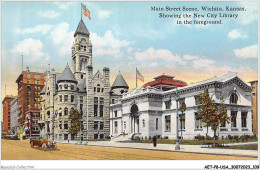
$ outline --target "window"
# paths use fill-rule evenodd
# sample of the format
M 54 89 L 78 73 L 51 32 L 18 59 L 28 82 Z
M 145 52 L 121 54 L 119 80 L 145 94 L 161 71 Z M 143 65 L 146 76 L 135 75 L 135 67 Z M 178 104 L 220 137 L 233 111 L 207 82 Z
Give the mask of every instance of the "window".
M 81 79 L 83 79 L 83 75 L 81 75 Z
M 102 94 L 104 92 L 104 88 L 102 88 L 101 90 Z
M 68 115 L 68 110 L 67 106 L 64 110 L 64 114 L 65 116 Z
M 98 134 L 94 134 L 94 139 L 98 139 Z
M 47 111 L 47 118 L 50 118 L 50 111 Z
M 97 130 L 98 128 L 98 122 L 96 121 L 94 121 L 94 130 Z
M 59 108 L 59 116 L 62 116 L 62 108 Z
M 64 121 L 64 129 L 68 129 L 68 121 Z
M 64 140 L 68 140 L 68 134 L 64 134 Z
M 179 114 L 179 129 L 182 129 L 180 130 L 185 129 L 185 114 L 181 114 L 180 116 Z
M 68 102 L 68 95 L 64 95 L 64 102 Z
M 171 100 L 167 101 L 165 101 L 165 103 L 166 109 L 170 109 L 171 107 Z
M 98 84 L 97 87 L 97 92 L 100 92 L 100 84 Z
M 80 103 L 83 103 L 83 96 L 80 96 Z
M 156 130 L 158 130 L 158 118 L 156 118 Z
M 143 118 L 142 123 L 143 121 L 143 127 L 145 127 L 145 120 Z
M 82 116 L 83 113 L 83 104 L 80 104 L 80 112 Z
M 98 98 L 96 97 L 94 97 L 94 117 L 97 117 L 98 109 Z
M 232 93 L 230 96 L 230 104 L 237 104 L 238 98 L 237 94 L 236 93 Z
M 100 134 L 100 139 L 104 139 L 104 134 Z
M 183 104 L 184 102 L 185 104 L 185 98 L 181 98 L 180 100 L 179 98 L 179 105 Z
M 62 85 L 59 85 L 59 90 L 62 90 Z
M 104 128 L 104 122 L 100 122 L 100 130 L 103 130 Z
M 64 89 L 68 89 L 68 84 L 64 84 Z
M 71 90 L 74 90 L 74 85 L 71 85 Z
M 202 116 L 201 116 L 197 113 L 195 113 L 195 129 L 202 129 Z
M 118 133 L 118 122 L 116 120 L 114 123 L 115 131 L 115 133 Z
M 247 126 L 247 112 L 241 112 L 241 119 L 242 123 L 241 121 L 242 127 L 242 128 L 246 128 Z
M 115 99 L 112 99 L 112 104 L 116 103 L 115 102 Z
M 236 123 L 237 111 L 231 111 L 231 127 L 236 127 Z
M 62 121 L 59 121 L 59 128 L 62 129 Z
M 195 100 L 195 105 L 199 105 L 199 97 L 201 96 L 194 96 Z
M 126 129 L 126 121 L 124 121 L 124 129 Z
M 60 95 L 59 98 L 60 98 L 60 102 L 62 102 L 62 95 Z
M 113 117 L 117 117 L 117 111 L 114 111 L 114 115 L 116 116 Z
M 94 87 L 94 92 L 96 92 L 96 87 Z
M 104 103 L 104 98 L 100 98 L 100 117 L 103 117 L 103 113 Z
M 170 116 L 165 116 L 165 131 L 171 131 L 171 116 L 169 115 Z
M 74 95 L 71 95 L 71 102 L 74 102 Z

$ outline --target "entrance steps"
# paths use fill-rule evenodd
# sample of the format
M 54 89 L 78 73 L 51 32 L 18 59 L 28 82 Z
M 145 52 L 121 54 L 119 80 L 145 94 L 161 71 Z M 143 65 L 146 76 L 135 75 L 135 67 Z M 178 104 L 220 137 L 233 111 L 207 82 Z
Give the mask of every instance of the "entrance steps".
M 112 136 L 111 141 L 116 141 L 114 142 L 119 141 L 126 141 L 131 140 L 131 139 L 134 134 L 135 133 L 130 133 L 132 134 L 124 134 L 126 135 L 121 134 L 115 137 L 113 137 Z

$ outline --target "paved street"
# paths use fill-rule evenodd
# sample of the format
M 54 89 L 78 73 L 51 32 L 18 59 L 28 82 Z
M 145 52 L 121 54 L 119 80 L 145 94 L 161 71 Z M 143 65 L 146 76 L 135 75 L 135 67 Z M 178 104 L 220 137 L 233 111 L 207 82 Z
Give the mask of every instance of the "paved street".
M 58 150 L 55 151 L 51 149 L 49 149 L 45 152 L 38 148 L 32 149 L 29 144 L 28 140 L 23 141 L 5 140 L 1 139 L 1 156 L 2 160 L 257 160 L 257 158 L 237 156 L 212 155 L 205 154 L 191 153 L 187 153 L 167 151 L 151 150 L 137 149 L 121 148 L 94 146 L 89 146 L 69 144 L 64 144 L 58 143 Z

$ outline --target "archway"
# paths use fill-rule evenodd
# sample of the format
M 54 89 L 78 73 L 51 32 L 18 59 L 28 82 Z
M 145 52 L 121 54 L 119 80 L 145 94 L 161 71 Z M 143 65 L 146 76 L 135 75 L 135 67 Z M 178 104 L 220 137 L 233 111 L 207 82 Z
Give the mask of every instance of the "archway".
M 130 121 L 131 125 L 131 133 L 139 133 L 139 110 L 137 105 L 135 104 L 134 103 L 131 107 L 130 112 L 130 117 L 131 123 Z

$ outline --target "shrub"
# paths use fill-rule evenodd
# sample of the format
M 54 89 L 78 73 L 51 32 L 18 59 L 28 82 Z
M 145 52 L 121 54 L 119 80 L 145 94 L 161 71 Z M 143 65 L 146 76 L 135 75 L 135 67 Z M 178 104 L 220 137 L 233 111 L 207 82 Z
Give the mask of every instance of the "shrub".
M 164 136 L 164 139 L 168 139 L 168 136 Z
M 195 139 L 200 140 L 205 140 L 205 137 L 199 134 L 200 135 L 195 136 Z
M 136 136 L 135 139 L 136 141 L 140 141 L 140 137 L 138 136 Z
M 206 140 L 213 140 L 214 138 L 215 137 L 206 136 Z
M 239 136 L 236 135 L 232 137 L 234 138 L 232 139 L 236 140 L 237 143 L 239 140 Z

